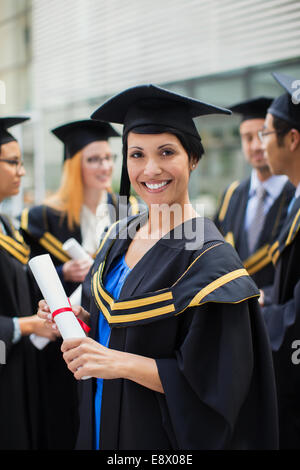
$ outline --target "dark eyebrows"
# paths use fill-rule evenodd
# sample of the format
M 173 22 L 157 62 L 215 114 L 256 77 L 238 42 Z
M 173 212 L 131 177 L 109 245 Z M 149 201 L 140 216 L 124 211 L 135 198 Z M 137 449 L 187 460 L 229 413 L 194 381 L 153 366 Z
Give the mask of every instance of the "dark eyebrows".
M 166 146 L 176 146 L 176 144 L 174 143 L 167 143 L 165 144 L 164 144 L 158 147 L 158 149 L 160 149 Z
M 167 146 L 171 146 L 176 147 L 176 143 L 166 143 L 164 144 L 159 146 L 158 149 L 159 150 Z M 132 149 L 137 149 L 142 151 L 145 150 L 141 147 L 137 146 L 131 146 L 127 148 L 129 149 L 127 150 Z

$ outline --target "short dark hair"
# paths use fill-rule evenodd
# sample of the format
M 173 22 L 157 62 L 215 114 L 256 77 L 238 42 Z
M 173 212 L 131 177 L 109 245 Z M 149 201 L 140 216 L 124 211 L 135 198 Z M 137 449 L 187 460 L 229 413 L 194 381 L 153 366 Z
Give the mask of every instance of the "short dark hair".
M 186 151 L 190 160 L 193 158 L 197 163 L 201 158 L 204 153 L 204 149 L 201 142 L 200 135 L 199 139 L 193 136 L 189 135 L 184 132 L 170 127 L 155 125 L 144 125 L 146 126 L 141 126 L 131 129 L 130 133 L 131 132 L 139 134 L 154 134 L 169 133 L 175 135 L 179 140 Z M 128 132 L 123 137 L 123 157 L 127 157 L 127 142 Z
M 146 125 L 144 126 L 139 126 L 130 130 L 130 132 L 141 134 L 154 134 L 169 133 L 175 135 L 179 140 L 186 152 L 190 161 L 193 159 L 196 163 L 199 161 L 204 153 L 204 149 L 202 145 L 200 135 L 199 139 L 184 132 L 174 128 L 165 126 L 155 125 Z M 129 195 L 130 189 L 130 185 L 129 178 L 127 170 L 127 156 L 128 146 L 127 144 L 128 132 L 123 135 L 123 149 L 122 147 L 123 159 L 122 174 L 121 178 L 120 193 L 122 195 Z
M 293 125 L 286 121 L 273 115 L 273 125 L 274 129 L 276 132 L 277 141 L 279 146 L 283 146 L 283 140 L 290 130 L 295 128 Z M 300 132 L 298 128 L 297 130 Z

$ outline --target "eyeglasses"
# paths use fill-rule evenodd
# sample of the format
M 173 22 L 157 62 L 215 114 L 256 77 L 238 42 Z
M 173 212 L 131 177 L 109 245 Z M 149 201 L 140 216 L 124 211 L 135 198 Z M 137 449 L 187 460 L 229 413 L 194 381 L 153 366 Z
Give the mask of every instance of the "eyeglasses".
M 15 159 L 0 159 L 0 162 L 4 162 L 9 164 L 11 167 L 15 167 L 17 173 L 22 169 L 20 168 L 24 168 L 24 162 L 23 160 Z
M 108 155 L 104 157 L 94 156 L 88 157 L 86 160 L 86 162 L 89 166 L 94 167 L 98 167 L 98 166 L 102 167 L 104 164 L 105 163 L 110 166 L 113 164 L 117 156 L 118 155 L 113 154 L 112 155 Z
M 272 131 L 265 131 L 261 130 L 259 131 L 258 132 L 258 136 L 261 142 L 263 143 L 265 135 L 266 136 L 274 133 L 278 133 L 277 132 L 276 130 Z

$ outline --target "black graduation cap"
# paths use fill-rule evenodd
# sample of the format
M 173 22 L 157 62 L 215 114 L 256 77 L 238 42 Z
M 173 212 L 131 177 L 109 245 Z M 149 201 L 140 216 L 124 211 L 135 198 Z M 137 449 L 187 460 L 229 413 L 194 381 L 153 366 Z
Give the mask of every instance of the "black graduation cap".
M 259 97 L 238 103 L 234 105 L 229 108 L 232 112 L 237 113 L 241 115 L 241 122 L 252 119 L 265 119 L 267 111 L 273 100 L 273 98 L 267 97 Z
M 92 114 L 91 118 L 97 120 L 124 124 L 123 137 L 131 130 L 138 127 L 147 126 L 164 126 L 182 131 L 202 141 L 194 123 L 193 118 L 203 115 L 214 114 L 232 114 L 229 110 L 169 91 L 154 85 L 148 84 L 130 88 L 112 97 L 103 104 Z M 122 170 L 120 190 L 120 194 L 129 196 L 130 190 L 130 183 L 127 170 L 127 163 L 124 155 Z
M 65 144 L 64 160 L 71 158 L 79 151 L 91 142 L 104 140 L 106 141 L 111 137 L 119 137 L 120 135 L 110 124 L 89 120 L 79 120 L 81 121 L 76 121 L 65 124 L 56 128 L 51 131 L 56 137 Z
M 128 133 L 132 128 L 148 125 L 161 125 L 178 129 L 200 139 L 200 137 L 193 121 L 193 118 L 203 115 L 212 114 L 232 114 L 229 110 L 169 91 L 154 85 L 148 84 L 130 88 L 112 97 L 103 104 L 92 114 L 91 119 L 124 124 L 124 134 Z
M 2 145 L 8 143 L 12 141 L 16 141 L 17 139 L 10 134 L 7 130 L 7 129 L 30 119 L 29 117 L 13 116 L 11 117 L 0 117 L 0 145 Z
M 300 80 L 283 74 L 277 73 L 271 73 L 275 79 L 287 92 L 275 99 L 268 110 L 269 113 L 289 123 L 293 126 L 300 130 Z

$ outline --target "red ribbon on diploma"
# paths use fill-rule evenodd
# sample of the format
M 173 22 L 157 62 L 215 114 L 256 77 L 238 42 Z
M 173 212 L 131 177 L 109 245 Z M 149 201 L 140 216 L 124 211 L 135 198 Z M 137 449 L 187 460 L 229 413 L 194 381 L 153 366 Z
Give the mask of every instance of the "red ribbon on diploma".
M 91 329 L 87 324 L 80 319 L 76 317 L 81 326 L 86 333 L 88 334 Z M 68 301 L 70 305 L 71 308 L 71 304 L 69 299 L 68 297 Z
M 52 314 L 52 315 L 53 320 L 55 316 L 61 313 L 71 311 L 72 313 L 72 308 L 68 307 L 66 307 L 59 309 L 55 310 Z M 84 322 L 80 319 L 76 317 L 81 326 L 86 333 L 88 334 L 91 328 Z M 71 307 L 71 304 L 69 298 L 68 299 L 69 303 Z
M 91 329 L 86 323 L 81 320 L 82 319 L 77 318 L 77 319 L 79 322 L 84 331 L 88 334 Z
M 58 309 L 53 312 L 52 314 L 52 318 L 53 320 L 55 316 L 61 313 L 69 311 L 73 312 L 72 311 L 72 309 L 68 307 L 66 307 L 64 308 Z

